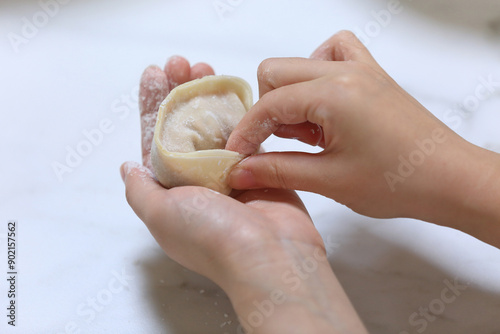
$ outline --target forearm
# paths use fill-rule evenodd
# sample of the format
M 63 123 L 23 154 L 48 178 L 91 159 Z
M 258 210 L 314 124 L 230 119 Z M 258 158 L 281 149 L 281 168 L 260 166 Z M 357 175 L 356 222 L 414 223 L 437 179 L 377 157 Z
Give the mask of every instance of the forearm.
M 500 248 L 500 155 L 483 149 L 469 143 L 464 143 L 445 153 L 445 157 L 441 162 L 441 166 L 437 166 L 440 172 L 435 174 L 435 179 L 427 183 L 434 183 L 429 197 L 430 201 L 425 204 L 425 212 L 420 212 L 420 217 L 415 217 L 442 225 L 460 230 L 492 245 Z
M 289 250 L 279 250 L 272 255 L 274 263 L 273 267 L 264 268 L 260 273 L 255 272 L 251 273 L 235 274 L 226 290 L 238 315 L 241 324 L 248 334 L 281 333 L 367 333 L 363 325 L 338 281 L 334 275 L 322 249 L 306 249 L 299 246 Z M 275 259 L 283 254 L 283 259 L 276 263 Z

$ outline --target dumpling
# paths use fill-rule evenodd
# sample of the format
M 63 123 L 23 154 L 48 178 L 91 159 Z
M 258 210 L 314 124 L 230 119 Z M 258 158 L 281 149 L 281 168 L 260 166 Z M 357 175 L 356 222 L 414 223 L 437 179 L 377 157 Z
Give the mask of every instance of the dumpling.
M 188 82 L 173 89 L 160 106 L 151 149 L 151 160 L 154 172 L 159 182 L 167 188 L 189 185 L 203 186 L 228 195 L 231 189 L 228 185 L 227 177 L 232 168 L 246 156 L 224 149 L 229 135 L 252 105 L 252 92 L 248 83 L 242 79 L 236 77 L 222 76 L 209 76 Z

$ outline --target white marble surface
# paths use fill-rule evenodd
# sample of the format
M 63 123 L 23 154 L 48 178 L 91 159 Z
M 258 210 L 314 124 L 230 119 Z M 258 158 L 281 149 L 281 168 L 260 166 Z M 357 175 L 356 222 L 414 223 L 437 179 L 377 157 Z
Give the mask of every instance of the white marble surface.
M 500 152 L 500 86 L 496 86 L 491 95 L 479 101 L 472 98 L 483 77 L 500 82 L 500 6 L 498 0 L 464 1 L 401 1 L 400 12 L 375 20 L 374 12 L 388 9 L 388 3 L 380 0 L 310 1 L 219 0 L 234 7 L 220 18 L 212 1 L 93 1 L 73 0 L 63 4 L 45 23 L 39 2 L 31 0 L 0 2 L 0 103 L 2 119 L 0 126 L 2 163 L 0 177 L 0 279 L 0 333 L 237 333 L 237 321 L 225 294 L 207 280 L 185 270 L 167 258 L 126 203 L 118 169 L 122 161 L 140 158 L 139 129 L 136 90 L 141 71 L 151 63 L 163 64 L 168 56 L 180 53 L 193 62 L 204 61 L 212 63 L 217 72 L 246 78 L 257 92 L 255 72 L 260 61 L 271 56 L 308 56 L 322 41 L 341 28 L 362 32 L 371 29 L 364 41 L 389 74 L 434 113 L 469 140 Z M 325 240 L 335 243 L 329 258 L 335 271 L 371 333 L 500 333 L 500 251 L 456 231 L 408 219 L 376 220 L 362 217 L 331 201 L 312 194 L 301 194 Z M 7 219 L 18 219 L 19 229 L 18 327 L 6 325 L 5 236 Z M 94 129 L 106 118 L 113 127 L 82 161 L 59 181 L 51 166 L 54 161 L 64 163 L 68 147 L 73 149 L 85 139 L 83 131 Z M 445 280 L 452 282 L 455 278 L 468 286 L 435 317 L 408 319 L 422 307 L 439 307 Z M 15 51 L 8 39 L 9 33 L 21 34 L 25 20 L 32 21 L 35 15 L 42 26 Z M 270 150 L 310 149 L 294 142 L 272 139 L 266 145 Z

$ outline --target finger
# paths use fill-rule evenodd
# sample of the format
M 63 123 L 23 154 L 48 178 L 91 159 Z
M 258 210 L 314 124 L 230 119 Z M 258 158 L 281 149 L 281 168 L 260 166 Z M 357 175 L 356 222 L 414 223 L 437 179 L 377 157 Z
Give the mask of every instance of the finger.
M 145 222 L 149 221 L 148 217 L 156 211 L 156 208 L 152 207 L 157 203 L 151 198 L 160 191 L 165 191 L 165 189 L 155 180 L 151 171 L 146 167 L 135 162 L 125 162 L 120 168 L 120 172 L 126 188 L 126 197 L 128 202 L 139 218 Z
M 189 81 L 190 77 L 191 68 L 189 63 L 184 57 L 178 56 L 172 56 L 167 62 L 165 66 L 164 70 L 168 79 L 169 85 L 170 91 L 179 85 L 180 85 Z
M 323 133 L 322 129 L 319 125 L 308 122 L 292 125 L 281 125 L 274 133 L 277 137 L 292 139 L 296 139 L 304 143 L 314 146 L 320 145 L 323 140 Z
M 283 124 L 288 125 L 298 124 L 306 122 L 310 122 L 323 126 L 325 122 L 327 109 L 318 107 L 321 102 L 313 97 L 319 92 L 314 91 L 314 86 L 302 83 L 282 87 L 274 90 L 265 95 L 249 110 L 238 124 L 231 134 L 226 145 L 226 149 L 238 152 L 245 155 L 253 154 L 258 148 L 260 144 L 279 128 Z
M 151 65 L 145 69 L 140 79 L 139 102 L 139 106 L 141 115 L 144 114 L 157 112 L 159 106 L 169 92 L 167 78 L 164 72 L 157 66 Z
M 248 157 L 234 168 L 231 172 L 229 179 L 230 186 L 236 189 L 248 189 L 271 188 L 312 191 L 318 190 L 325 181 L 326 175 L 322 175 L 323 171 L 332 172 L 330 167 L 326 166 L 328 157 L 320 154 L 313 154 L 297 152 L 281 152 L 279 153 L 267 153 Z
M 165 73 L 158 66 L 149 66 L 143 73 L 140 80 L 139 103 L 141 118 L 141 128 L 142 156 L 143 164 L 150 167 L 150 153 L 152 140 L 159 106 L 169 92 L 169 85 Z
M 363 62 L 370 65 L 378 65 L 377 63 L 368 50 L 356 36 L 350 31 L 343 30 L 335 34 L 315 50 L 310 57 L 311 59 L 331 61 L 356 61 Z
M 261 97 L 270 91 L 280 87 L 293 84 L 316 79 L 333 71 L 342 71 L 341 66 L 334 63 L 329 63 L 319 60 L 314 60 L 302 58 L 270 58 L 265 60 L 260 64 L 257 72 L 259 87 L 259 96 Z
M 329 61 L 356 61 L 364 63 L 368 65 L 373 69 L 386 77 L 398 90 L 403 91 L 400 87 L 384 70 L 373 57 L 369 51 L 359 39 L 351 31 L 343 30 L 334 35 L 314 51 L 310 57 L 310 59 Z M 404 93 L 409 97 L 411 95 Z
M 215 73 L 212 67 L 209 65 L 205 63 L 197 63 L 191 67 L 190 74 L 190 80 L 198 79 L 209 75 L 214 75 Z

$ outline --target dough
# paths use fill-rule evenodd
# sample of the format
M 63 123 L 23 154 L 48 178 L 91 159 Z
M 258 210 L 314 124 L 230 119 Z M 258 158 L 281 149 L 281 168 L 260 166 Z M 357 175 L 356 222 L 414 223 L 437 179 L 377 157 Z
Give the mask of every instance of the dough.
M 251 89 L 247 82 L 237 77 L 225 76 L 207 76 L 201 79 L 194 80 L 179 86 L 172 90 L 160 106 L 151 149 L 151 159 L 154 172 L 160 183 L 167 188 L 189 185 L 204 186 L 227 195 L 231 190 L 227 182 L 227 177 L 231 169 L 246 156 L 224 149 L 229 135 L 244 115 L 252 105 L 252 94 Z

